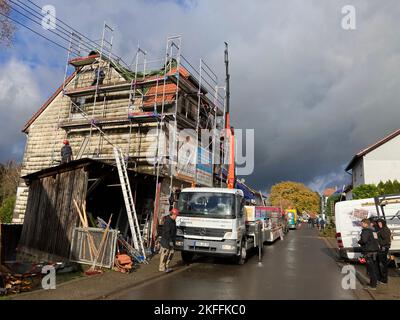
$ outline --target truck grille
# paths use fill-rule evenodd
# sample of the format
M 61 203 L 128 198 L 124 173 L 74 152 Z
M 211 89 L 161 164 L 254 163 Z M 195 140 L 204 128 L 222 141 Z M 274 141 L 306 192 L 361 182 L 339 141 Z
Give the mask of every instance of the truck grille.
M 214 229 L 210 228 L 190 227 L 185 227 L 184 229 L 183 227 L 184 235 L 197 236 L 216 237 L 223 238 L 226 232 L 232 232 L 232 230 L 230 229 Z

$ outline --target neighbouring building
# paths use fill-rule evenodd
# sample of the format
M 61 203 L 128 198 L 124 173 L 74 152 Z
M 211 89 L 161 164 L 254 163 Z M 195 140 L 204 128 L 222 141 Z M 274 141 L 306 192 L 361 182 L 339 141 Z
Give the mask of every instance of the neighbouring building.
M 382 181 L 384 182 L 390 180 L 400 180 L 400 129 L 393 132 L 382 139 L 360 151 L 355 155 L 347 166 L 345 170 L 349 174 L 351 170 L 353 188 L 365 184 L 377 184 Z

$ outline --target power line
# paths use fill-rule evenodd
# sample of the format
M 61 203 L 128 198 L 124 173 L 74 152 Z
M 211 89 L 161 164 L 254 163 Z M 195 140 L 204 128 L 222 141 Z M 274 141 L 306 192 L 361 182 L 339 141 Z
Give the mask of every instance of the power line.
M 39 15 L 34 11 L 32 12 L 23 7 L 19 4 L 14 2 L 13 0 L 8 0 L 29 14 L 38 19 L 39 19 L 40 23 L 27 16 L 11 6 L 11 10 L 12 9 L 35 23 L 38 24 L 42 25 L 43 16 L 39 14 Z M 56 30 L 58 32 L 60 32 L 68 37 L 71 37 L 71 32 L 68 30 L 62 27 L 58 26 Z M 17 1 L 22 4 L 30 10 L 34 10 L 21 1 Z M 56 35 L 60 37 L 68 42 L 70 41 L 70 39 L 66 39 L 57 33 Z M 93 48 L 92 47 L 88 47 L 89 51 L 93 50 Z M 51 30 L 49 30 L 50 32 L 55 33 L 55 31 Z
M 38 25 L 41 26 L 41 23 L 34 20 L 28 16 L 16 9 L 11 6 L 12 11 L 13 10 L 22 16 L 33 22 Z M 66 38 L 51 30 L 48 30 L 52 33 L 56 35 L 62 39 L 68 42 L 70 40 Z M 78 50 L 77 52 L 76 50 L 75 54 L 79 54 Z M 10 2 L 12 2 L 11 0 Z
M 39 36 L 45 39 L 59 47 L 68 51 L 69 49 L 60 44 L 45 36 L 36 31 L 20 22 L 15 19 L 12 18 L 0 12 L 0 15 L 3 16 L 8 19 L 20 25 L 34 33 Z
M 61 24 L 62 24 L 71 30 L 71 34 L 72 32 L 78 35 L 82 38 L 86 39 L 85 43 L 91 47 L 90 51 L 93 50 L 93 44 L 94 44 L 96 48 L 95 49 L 99 51 L 100 46 L 98 43 L 91 39 L 86 36 L 71 26 L 55 16 L 50 13 L 47 14 L 52 17 Z M 111 54 L 111 56 L 114 60 L 118 60 L 124 62 L 125 66 L 126 64 L 122 58 L 112 52 L 106 48 L 103 48 L 103 52 L 107 54 Z M 37 8 L 40 9 L 40 14 L 42 14 L 41 9 L 42 11 L 42 8 L 32 1 L 30 0 L 27 1 Z M 35 10 L 30 7 L 26 4 L 23 5 L 27 6 L 33 10 Z

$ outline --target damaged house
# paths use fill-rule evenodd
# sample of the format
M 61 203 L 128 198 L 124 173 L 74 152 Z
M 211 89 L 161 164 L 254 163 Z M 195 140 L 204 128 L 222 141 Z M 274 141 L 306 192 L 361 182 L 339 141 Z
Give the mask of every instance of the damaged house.
M 138 219 L 145 242 L 148 247 L 157 232 L 157 227 L 163 216 L 169 212 L 170 203 L 175 191 L 190 186 L 214 186 L 223 184 L 221 166 L 211 162 L 216 149 L 220 150 L 224 140 L 214 133 L 223 128 L 224 98 L 219 91 L 218 80 L 212 70 L 202 61 L 199 68 L 194 68 L 180 53 L 180 38 L 168 38 L 166 56 L 162 59 L 150 61 L 144 51 L 137 49 L 135 68 L 130 68 L 110 55 L 106 55 L 100 50 L 90 52 L 86 55 L 69 57 L 68 66 L 71 70 L 65 77 L 65 81 L 28 122 L 23 129 L 27 139 L 22 166 L 22 174 L 13 219 L 14 223 L 24 224 L 19 245 L 20 252 L 38 256 L 42 254 L 67 258 L 69 254 L 73 229 L 79 225 L 79 217 L 74 201 L 84 206 L 91 219 L 101 218 L 107 221 L 112 213 L 111 227 L 126 235 L 130 232 L 115 157 L 116 146 L 123 153 Z M 60 150 L 66 138 L 73 150 L 73 162 L 61 163 Z M 201 129 L 214 130 L 207 146 L 198 147 L 196 141 L 200 141 Z M 193 166 L 188 160 L 188 152 L 194 152 L 195 157 L 203 159 L 202 163 Z M 190 129 L 193 134 L 179 134 L 184 129 Z

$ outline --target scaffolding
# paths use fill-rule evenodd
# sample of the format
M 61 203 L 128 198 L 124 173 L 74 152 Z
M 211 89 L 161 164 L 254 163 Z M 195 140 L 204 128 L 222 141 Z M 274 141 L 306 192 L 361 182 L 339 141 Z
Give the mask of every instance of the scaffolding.
M 225 95 L 220 94 L 226 88 L 218 86 L 218 76 L 202 58 L 197 69 L 182 54 L 182 36 L 167 37 L 165 53 L 162 58 L 152 60 L 148 58 L 148 52 L 138 45 L 132 64 L 128 67 L 125 65 L 118 69 L 119 62 L 114 62 L 112 53 L 113 35 L 113 29 L 104 23 L 102 39 L 100 47 L 92 51 L 86 56 L 81 55 L 81 47 L 87 49 L 79 36 L 71 35 L 71 43 L 65 71 L 63 94 L 71 98 L 70 107 L 69 124 L 64 126 L 65 130 L 69 128 L 89 128 L 89 133 L 85 138 L 77 153 L 78 157 L 99 157 L 103 140 L 114 148 L 123 149 L 111 141 L 102 127 L 102 123 L 109 123 L 115 126 L 122 125 L 129 130 L 128 144 L 123 153 L 126 166 L 129 170 L 129 160 L 134 158 L 135 168 L 137 172 L 137 157 L 132 152 L 131 143 L 133 127 L 137 129 L 140 136 L 141 124 L 151 125 L 156 128 L 156 140 L 153 161 L 153 168 L 156 182 L 155 199 L 159 198 L 159 186 L 161 177 L 169 177 L 169 193 L 172 194 L 175 175 L 173 164 L 176 160 L 176 156 L 167 152 L 177 150 L 178 133 L 178 125 L 192 127 L 197 135 L 198 143 L 201 129 L 209 129 L 214 131 L 209 145 L 204 147 L 210 151 L 213 166 L 216 159 L 217 145 L 221 145 L 220 132 L 224 127 L 218 120 L 224 119 L 225 101 Z M 105 119 L 105 108 L 107 93 L 128 91 L 127 118 L 114 120 Z M 92 86 L 78 85 L 79 79 L 79 72 L 84 67 L 97 65 L 95 80 Z M 129 75 L 127 83 L 104 83 L 100 80 L 103 72 L 111 77 L 111 66 Z M 93 106 L 90 115 L 84 110 L 81 103 L 77 103 L 73 97 L 93 96 Z M 75 74 L 66 91 L 68 64 L 75 67 Z M 103 94 L 103 106 L 102 117 L 96 119 L 95 108 Z M 167 124 L 172 127 L 169 138 L 170 143 L 167 147 L 163 138 Z M 71 117 L 71 109 L 77 110 L 84 122 L 80 123 Z M 152 215 L 148 219 L 158 220 L 159 204 L 155 204 Z M 93 150 L 93 137 L 97 130 L 99 137 L 97 149 Z M 179 110 L 181 97 L 187 99 L 184 113 Z M 156 225 L 151 224 L 151 230 L 146 234 L 149 238 L 154 234 Z M 196 107 L 196 115 L 194 119 L 190 118 L 192 107 Z M 195 175 L 191 184 L 196 184 L 197 178 L 197 167 L 195 167 Z M 141 236 L 145 237 L 145 231 L 140 229 Z M 150 239 L 144 239 L 144 243 L 150 243 Z M 198 147 L 196 153 L 196 164 L 198 157 Z M 215 171 L 212 167 L 212 180 Z

